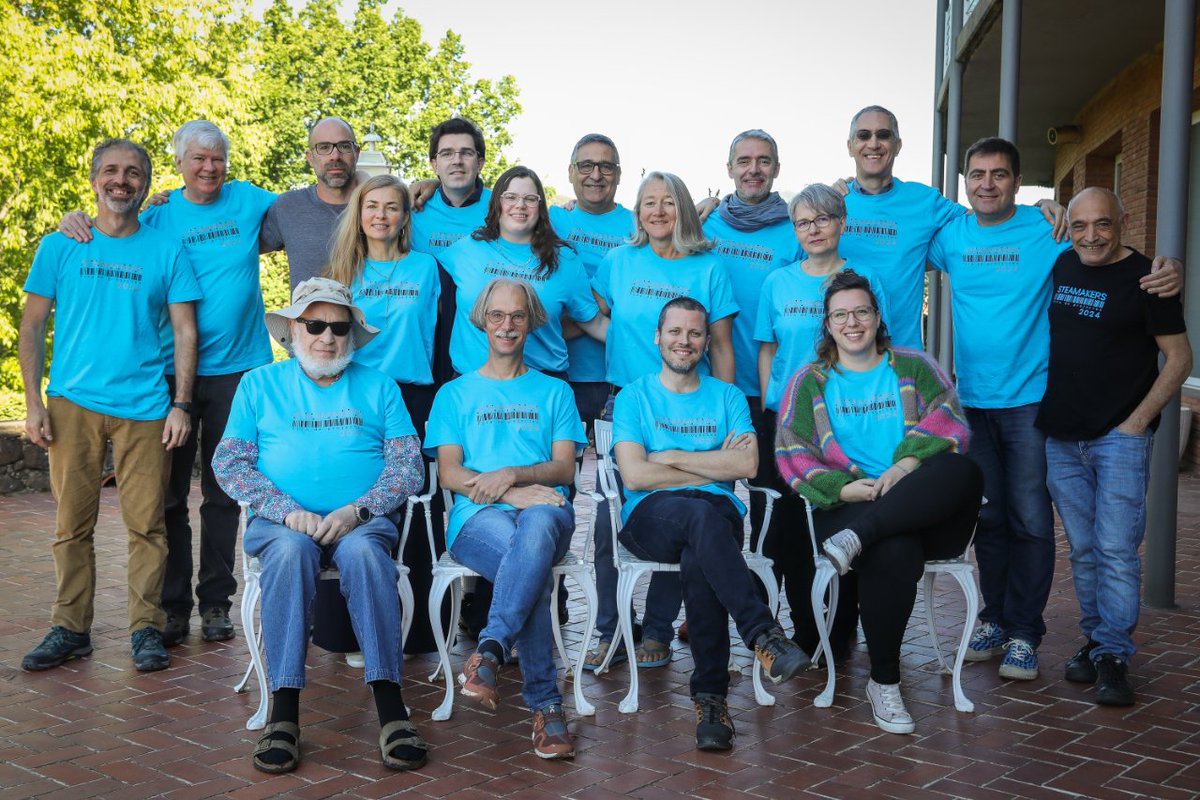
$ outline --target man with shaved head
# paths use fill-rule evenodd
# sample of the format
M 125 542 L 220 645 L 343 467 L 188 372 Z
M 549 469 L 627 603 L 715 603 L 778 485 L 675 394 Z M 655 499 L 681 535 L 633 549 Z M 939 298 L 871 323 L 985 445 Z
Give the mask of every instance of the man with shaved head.
M 1138 283 L 1151 269 L 1150 259 L 1121 242 L 1126 217 L 1120 199 L 1108 189 L 1087 188 L 1073 198 L 1068 209 L 1072 248 L 1059 257 L 1053 268 L 1054 291 L 1050 308 L 1050 355 L 1047 388 L 1035 424 L 1046 434 L 1047 484 L 1066 531 L 1085 644 L 1066 664 L 1066 679 L 1096 685 L 1095 702 L 1104 705 L 1131 705 L 1135 700 L 1126 667 L 1136 648 L 1131 636 L 1138 622 L 1141 572 L 1138 550 L 1144 534 L 1150 457 L 1160 413 L 1190 372 L 1192 359 L 1179 298 L 1147 294 Z M 1160 370 L 1159 352 L 1166 358 Z
M 356 167 L 360 149 L 350 124 L 339 117 L 325 117 L 310 128 L 306 159 L 313 169 L 317 180 L 315 184 L 281 194 L 268 211 L 260 234 L 260 245 L 264 252 L 286 249 L 292 290 L 305 280 L 320 275 L 328 257 L 336 224 L 358 182 Z

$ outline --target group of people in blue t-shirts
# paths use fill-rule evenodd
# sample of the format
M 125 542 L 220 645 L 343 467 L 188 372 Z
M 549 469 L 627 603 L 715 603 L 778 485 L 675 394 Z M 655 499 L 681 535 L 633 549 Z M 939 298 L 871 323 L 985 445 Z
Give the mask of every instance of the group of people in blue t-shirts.
M 901 141 L 895 115 L 871 105 L 852 117 L 847 143 L 856 176 L 837 185 L 811 184 L 787 202 L 772 188 L 781 170 L 777 142 L 762 129 L 745 130 L 732 140 L 726 164 L 735 192 L 697 204 L 678 176 L 655 170 L 643 175 L 632 210 L 614 202 L 622 171 L 616 143 L 600 133 L 583 136 L 570 153 L 573 205 L 550 207 L 539 175 L 517 165 L 484 187 L 485 137 L 471 121 L 453 117 L 432 129 L 428 157 L 438 180 L 409 187 L 397 177 L 357 174 L 358 145 L 348 122 L 329 117 L 312 126 L 306 153 L 317 183 L 279 196 L 225 176 L 229 141 L 211 122 L 188 122 L 175 137 L 175 161 L 185 183 L 138 214 L 151 173 L 148 154 L 128 140 L 106 140 L 92 157 L 98 216 L 71 213 L 39 249 L 30 274 L 21 352 L 27 385 L 40 385 L 44 329 L 52 306 L 59 310 L 47 405 L 31 397 L 27 426 L 34 443 L 49 447 L 59 513 L 55 551 L 59 582 L 50 635 L 24 659 L 25 669 L 46 669 L 90 653 L 92 585 L 86 577 L 97 493 L 85 487 L 104 437 L 113 439 L 123 506 L 130 529 L 130 626 L 137 669 L 165 669 L 199 604 L 205 641 L 228 640 L 239 501 L 249 508 L 244 547 L 263 564 L 262 620 L 273 706 L 253 762 L 263 772 L 291 772 L 301 763 L 299 704 L 309 635 L 363 668 L 380 716 L 380 759 L 395 770 L 421 767 L 428 756 L 400 694 L 403 655 L 433 651 L 435 610 L 420 609 L 403 636 L 393 560 L 407 564 L 418 599 L 429 593 L 432 566 L 443 549 L 480 574 L 467 624 L 479 640 L 460 677 L 465 695 L 496 709 L 500 669 L 519 652 L 537 756 L 566 759 L 576 754 L 556 683 L 549 627 L 550 568 L 570 546 L 574 523 L 568 488 L 591 421 L 610 419 L 623 502 L 621 543 L 644 557 L 682 565 L 651 577 L 634 653 L 617 640 L 616 570 L 606 504 L 596 510 L 597 641 L 583 663 L 592 671 L 632 657 L 641 668 L 669 664 L 675 638 L 693 637 L 698 748 L 728 750 L 734 738 L 723 665 L 729 615 L 773 681 L 791 677 L 817 658 L 848 658 L 861 622 L 872 664 L 866 694 L 876 725 L 895 734 L 916 729 L 901 694 L 900 645 L 925 560 L 961 555 L 974 535 L 984 603 L 966 658 L 979 662 L 1001 654 L 1000 677 L 1033 680 L 1055 555 L 1046 458 L 1061 420 L 1037 411 L 1058 363 L 1051 297 L 1072 242 L 1086 265 L 1125 260 L 1118 216 L 1072 221 L 1070 244 L 1061 206 L 1018 207 L 1019 152 L 995 137 L 973 144 L 964 161 L 970 213 L 932 189 L 891 175 Z M 1094 579 L 1085 581 L 1084 645 L 1067 676 L 1098 684 L 1099 702 L 1133 702 L 1124 666 L 1133 653 L 1129 613 L 1110 634 Z M 745 513 L 756 536 L 765 513 L 757 493 L 746 508 L 731 489 L 738 477 L 781 492 L 762 546 L 791 604 L 791 638 L 764 612 L 766 592 L 736 566 Z M 1158 297 L 1150 349 L 1168 355 L 1162 373 L 1140 372 L 1137 402 L 1115 398 L 1112 426 L 1138 427 L 1145 443 L 1183 359 L 1176 322 Z M 955 379 L 921 350 L 924 274 L 931 267 L 953 278 Z M 454 500 L 431 542 L 414 535 L 399 555 L 396 513 L 408 495 L 428 486 L 433 461 Z M 841 575 L 839 613 L 823 633 L 809 612 L 813 562 L 804 502 L 811 504 L 814 541 Z M 293 289 L 291 306 L 265 314 L 258 277 L 258 252 L 286 249 Z M 195 600 L 187 496 L 197 451 L 202 461 L 201 560 Z M 1130 303 L 1178 292 L 1180 267 L 1145 263 Z M 1064 514 L 1078 575 L 1086 568 L 1084 522 Z M 329 563 L 341 571 L 341 598 L 318 594 L 317 572 Z M 113 326 L 104 340 L 78 333 L 99 306 Z M 268 334 L 293 357 L 272 365 Z

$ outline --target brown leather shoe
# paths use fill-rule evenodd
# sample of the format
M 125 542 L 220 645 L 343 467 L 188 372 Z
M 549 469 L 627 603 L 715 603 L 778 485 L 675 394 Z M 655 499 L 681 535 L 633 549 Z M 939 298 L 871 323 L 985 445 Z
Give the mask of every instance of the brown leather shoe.
M 564 714 L 561 705 L 554 704 L 535 712 L 533 718 L 533 727 L 532 738 L 535 754 L 544 759 L 570 759 L 575 757 L 574 737 L 568 731 Z
M 475 699 L 488 710 L 494 711 L 498 708 L 499 696 L 496 684 L 499 670 L 499 666 L 492 657 L 476 652 L 471 655 L 465 664 L 459 677 L 462 695 Z

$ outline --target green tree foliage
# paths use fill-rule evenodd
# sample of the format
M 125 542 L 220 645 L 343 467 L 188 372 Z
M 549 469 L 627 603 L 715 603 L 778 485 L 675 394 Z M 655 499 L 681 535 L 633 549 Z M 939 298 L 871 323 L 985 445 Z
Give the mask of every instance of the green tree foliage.
M 73 209 L 95 210 L 87 175 L 91 150 L 102 138 L 125 135 L 146 145 L 155 163 L 154 189 L 180 185 L 168 151 L 171 134 L 185 120 L 206 117 L 221 126 L 231 138 L 230 174 L 278 191 L 311 181 L 303 156 L 307 125 L 329 113 L 347 118 L 362 135 L 373 122 L 388 158 L 406 177 L 428 176 L 427 141 L 429 127 L 454 113 L 474 119 L 484 129 L 489 145 L 489 176 L 508 166 L 498 152 L 511 141 L 504 128 L 520 110 L 515 81 L 510 75 L 494 81 L 471 79 L 460 38 L 449 31 L 435 50 L 422 42 L 420 24 L 398 11 L 390 22 L 382 16 L 380 0 L 360 0 L 354 20 L 342 22 L 335 0 L 310 0 L 298 13 L 284 0 L 276 0 L 260 21 L 249 15 L 247 0 L 12 0 L 0 3 L 0 28 L 6 37 L 0 55 L 0 139 L 8 144 L 0 150 L 0 389 L 20 389 L 16 350 L 22 286 L 40 237 L 53 230 L 62 214 Z M 264 260 L 264 289 L 271 297 L 286 292 L 286 271 L 278 260 Z

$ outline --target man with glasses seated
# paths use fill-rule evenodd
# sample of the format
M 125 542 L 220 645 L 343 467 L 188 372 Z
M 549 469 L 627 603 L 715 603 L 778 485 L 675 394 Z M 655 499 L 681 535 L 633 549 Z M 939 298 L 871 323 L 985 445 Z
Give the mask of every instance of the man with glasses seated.
M 577 451 L 586 441 L 569 384 L 527 367 L 523 353 L 530 332 L 547 321 L 546 311 L 533 288 L 525 281 L 497 277 L 480 292 L 469 316 L 472 323 L 486 334 L 488 355 L 482 366 L 446 384 L 437 394 L 426 430 L 425 450 L 436 451 L 442 485 L 455 494 L 446 537 L 455 560 L 495 583 L 494 598 L 474 652 L 459 675 L 463 694 L 492 711 L 499 705 L 498 675 L 514 645 L 520 650 L 524 702 L 533 712 L 533 748 L 536 755 L 545 759 L 573 758 L 574 741 L 566 726 L 557 679 L 550 608 L 551 568 L 568 550 L 576 522 L 568 496 Z
M 222 487 L 230 496 L 250 506 L 251 518 L 243 539 L 247 555 L 259 558 L 262 566 L 262 627 L 272 699 L 270 718 L 252 757 L 255 768 L 268 773 L 292 772 L 300 763 L 299 695 L 305 684 L 305 661 L 321 564 L 328 561 L 338 568 L 351 622 L 363 652 L 366 682 L 372 689 L 381 727 L 379 746 L 383 764 L 394 769 L 415 769 L 425 764 L 427 748 L 410 721 L 401 694 L 401 614 L 393 553 L 400 536 L 389 514 L 424 481 L 418 438 L 395 382 L 379 370 L 353 363 L 355 349 L 369 341 L 379 330 L 367 324 L 346 286 L 326 278 L 312 278 L 296 286 L 291 307 L 266 314 L 267 330 L 295 357 L 250 371 L 242 378 L 213 466 Z
M 742 554 L 744 504 L 734 495 L 733 482 L 757 474 L 758 450 L 745 395 L 733 385 L 696 371 L 709 342 L 708 311 L 690 296 L 669 301 L 660 312 L 655 340 L 661 356 L 661 369 L 628 383 L 615 400 L 613 437 L 615 454 L 625 486 L 624 524 L 618 538 L 635 556 L 653 562 L 678 563 L 695 667 L 689 684 L 697 715 L 697 749 L 730 750 L 735 732 L 727 704 L 729 648 L 728 620 L 731 616 L 744 642 L 754 650 L 768 677 L 777 684 L 809 666 L 809 660 L 797 644 L 786 637 L 759 594 Z
M 313 169 L 317 180 L 316 184 L 282 193 L 268 210 L 260 236 L 260 244 L 264 253 L 284 249 L 287 253 L 291 287 L 293 291 L 303 281 L 319 275 L 327 262 L 337 223 L 358 183 L 356 167 L 360 149 L 350 124 L 339 117 L 327 117 L 318 121 L 310 130 L 306 159 Z

